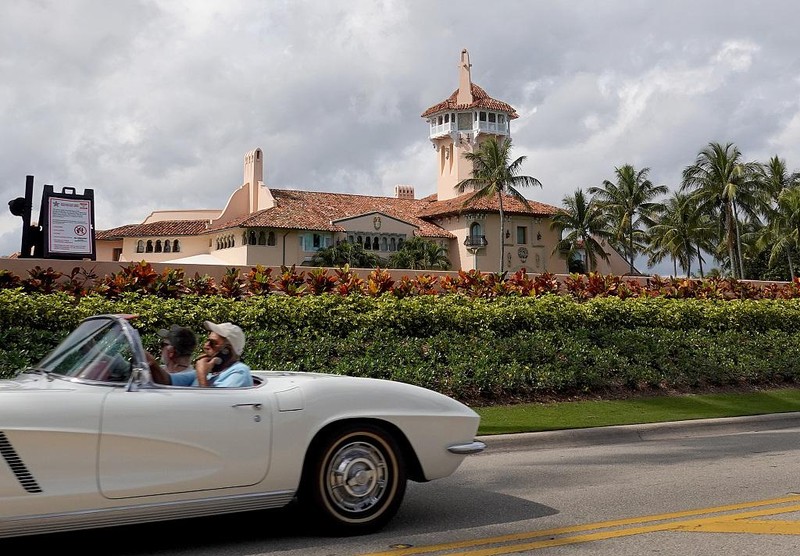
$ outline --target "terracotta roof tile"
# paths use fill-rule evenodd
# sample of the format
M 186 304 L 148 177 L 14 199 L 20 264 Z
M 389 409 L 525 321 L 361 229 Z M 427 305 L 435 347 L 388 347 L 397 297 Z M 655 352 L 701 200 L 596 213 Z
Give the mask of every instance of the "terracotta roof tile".
M 216 225 L 208 230 L 212 231 L 234 227 L 266 227 L 341 232 L 346 230 L 341 226 L 337 225 L 335 221 L 374 212 L 379 212 L 394 218 L 408 222 L 418 227 L 417 235 L 424 237 L 453 238 L 453 234 L 419 217 L 419 213 L 429 207 L 436 199 L 435 195 L 428 196 L 424 199 L 400 199 L 388 197 L 294 190 L 271 189 L 270 190 L 276 203 L 274 207 L 266 209 Z
M 427 220 L 432 218 L 458 214 L 470 210 L 500 212 L 496 197 L 477 199 L 465 207 L 464 202 L 472 193 L 439 202 L 435 193 L 420 199 L 401 199 L 387 197 L 295 190 L 271 189 L 276 205 L 263 210 L 208 227 L 207 220 L 179 220 L 127 225 L 96 232 L 96 240 L 109 240 L 136 237 L 192 236 L 238 227 L 264 227 L 339 232 L 347 231 L 335 221 L 376 212 L 407 222 L 418 227 L 416 235 L 435 238 L 454 238 L 454 234 Z M 529 200 L 529 209 L 514 197 L 506 195 L 504 199 L 504 213 L 509 214 L 545 216 L 557 213 L 557 207 Z
M 483 108 L 489 110 L 501 111 L 507 113 L 509 119 L 515 119 L 519 117 L 514 108 L 504 102 L 492 98 L 480 87 L 473 83 L 471 89 L 473 100 L 472 104 L 457 104 L 458 89 L 447 99 L 429 108 L 421 114 L 421 117 L 426 117 L 440 112 L 452 110 L 469 110 L 475 108 Z
M 496 196 L 479 198 L 465 205 L 465 203 L 474 193 L 470 192 L 451 199 L 431 204 L 424 210 L 418 213 L 419 218 L 428 218 L 455 215 L 465 212 L 477 210 L 492 212 L 499 212 L 499 204 Z M 503 194 L 503 208 L 505 214 L 529 215 L 534 216 L 549 216 L 555 214 L 559 209 L 554 206 L 531 200 L 528 201 L 529 208 L 513 196 Z
M 206 230 L 206 226 L 207 220 L 171 220 L 140 224 L 126 225 L 107 230 L 98 230 L 95 235 L 97 240 L 108 240 L 119 239 L 127 237 L 148 237 L 171 236 L 191 236 L 203 234 Z

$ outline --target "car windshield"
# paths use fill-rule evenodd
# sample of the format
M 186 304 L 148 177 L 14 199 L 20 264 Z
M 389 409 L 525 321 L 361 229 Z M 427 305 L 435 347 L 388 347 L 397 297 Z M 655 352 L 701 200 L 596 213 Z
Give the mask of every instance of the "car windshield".
M 121 326 L 116 320 L 107 319 L 89 319 L 84 321 L 48 355 L 36 366 L 37 370 L 67 377 L 76 377 L 90 380 L 113 381 L 126 381 L 130 375 L 133 354 L 130 343 Z

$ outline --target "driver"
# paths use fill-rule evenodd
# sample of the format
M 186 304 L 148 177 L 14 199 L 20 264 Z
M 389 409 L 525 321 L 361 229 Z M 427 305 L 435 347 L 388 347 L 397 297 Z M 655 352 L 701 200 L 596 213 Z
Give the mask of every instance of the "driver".
M 229 322 L 217 324 L 206 320 L 204 326 L 208 332 L 208 336 L 203 345 L 203 355 L 194 361 L 196 367 L 174 373 L 167 373 L 157 365 L 150 364 L 154 382 L 162 384 L 170 384 L 175 386 L 216 387 L 246 387 L 254 385 L 250 367 L 239 359 L 245 345 L 245 335 L 240 327 Z

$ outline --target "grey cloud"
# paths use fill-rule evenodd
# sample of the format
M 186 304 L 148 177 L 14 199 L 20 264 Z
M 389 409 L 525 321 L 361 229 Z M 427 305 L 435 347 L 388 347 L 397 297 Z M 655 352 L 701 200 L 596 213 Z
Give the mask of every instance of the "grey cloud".
M 390 195 L 398 182 L 415 186 L 418 196 L 434 192 L 436 167 L 421 112 L 450 95 L 458 86 L 457 62 L 462 47 L 470 50 L 473 80 L 491 95 L 516 107 L 522 117 L 512 124 L 516 156 L 528 156 L 524 172 L 542 180 L 545 188 L 525 191 L 528 197 L 557 205 L 576 188 L 595 185 L 612 175 L 614 166 L 627 163 L 651 167 L 651 178 L 675 188 L 681 171 L 709 141 L 735 141 L 748 159 L 779 154 L 792 169 L 800 167 L 798 104 L 800 100 L 800 38 L 790 25 L 774 25 L 798 19 L 800 5 L 788 0 L 770 2 L 709 0 L 654 3 L 648 0 L 548 2 L 510 1 L 492 7 L 470 0 L 457 9 L 445 2 L 356 0 L 349 2 L 230 0 L 225 3 L 56 1 L 7 3 L 0 20 L 0 206 L 23 193 L 25 175 L 34 173 L 38 189 L 45 183 L 95 188 L 98 226 L 108 227 L 137 222 L 159 208 L 221 208 L 242 178 L 241 157 L 255 146 L 264 149 L 266 183 L 280 187 Z M 19 218 L 0 215 L 0 255 L 19 249 Z

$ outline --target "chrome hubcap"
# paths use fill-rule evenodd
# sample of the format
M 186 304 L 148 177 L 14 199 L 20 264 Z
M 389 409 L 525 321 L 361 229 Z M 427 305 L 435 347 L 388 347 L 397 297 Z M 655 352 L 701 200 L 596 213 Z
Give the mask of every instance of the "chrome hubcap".
M 332 456 L 326 472 L 327 480 L 326 487 L 332 501 L 341 509 L 348 512 L 362 512 L 369 509 L 378 503 L 385 492 L 387 487 L 387 465 L 383 454 L 372 445 L 364 442 L 355 442 L 342 447 Z

